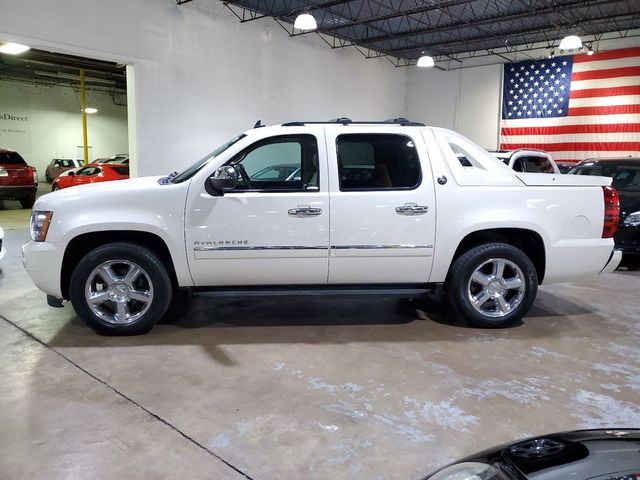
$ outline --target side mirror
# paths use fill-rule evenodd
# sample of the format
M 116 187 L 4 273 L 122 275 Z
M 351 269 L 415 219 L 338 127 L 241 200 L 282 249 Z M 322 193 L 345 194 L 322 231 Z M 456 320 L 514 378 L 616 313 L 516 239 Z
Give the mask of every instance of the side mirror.
M 68 174 L 68 176 L 73 176 L 76 174 L 72 171 L 71 170 Z
M 224 192 L 232 190 L 237 187 L 237 172 L 234 166 L 229 165 L 220 168 L 210 177 L 207 180 L 205 184 L 205 189 L 211 196 L 223 196 Z

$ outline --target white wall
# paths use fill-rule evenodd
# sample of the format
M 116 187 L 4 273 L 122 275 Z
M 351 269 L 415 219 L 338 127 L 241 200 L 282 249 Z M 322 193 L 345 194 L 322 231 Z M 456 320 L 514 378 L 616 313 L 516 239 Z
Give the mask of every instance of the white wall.
M 395 69 L 386 59 L 366 60 L 354 49 L 332 50 L 314 35 L 291 38 L 273 21 L 266 19 L 241 25 L 219 1 L 197 1 L 178 7 L 173 0 L 59 0 L 52 2 L 22 0 L 18 2 L 3 2 L 0 18 L 0 40 L 22 41 L 34 47 L 134 64 L 136 141 L 129 153 L 140 155 L 139 174 L 148 175 L 179 169 L 191 163 L 238 132 L 250 128 L 257 119 L 270 123 L 300 119 L 326 119 L 342 115 L 363 119 L 381 119 L 404 115 L 406 94 L 406 69 Z
M 407 117 L 413 120 L 421 121 L 429 125 L 450 128 L 461 133 L 487 149 L 495 149 L 498 145 L 499 112 L 501 91 L 502 65 L 490 65 L 490 66 L 444 71 L 433 69 L 426 70 L 411 68 L 408 73 L 407 108 Z
M 53 157 L 80 158 L 77 147 L 83 145 L 79 93 L 70 87 L 57 87 L 37 86 L 23 83 L 0 81 L 0 147 L 6 147 L 18 151 L 28 163 L 37 168 L 40 179 L 43 180 L 46 166 Z M 99 110 L 97 114 L 88 116 L 88 141 L 94 159 L 128 151 L 127 140 L 127 106 L 118 106 L 113 103 L 109 95 L 101 92 L 87 91 L 87 105 L 95 107 Z

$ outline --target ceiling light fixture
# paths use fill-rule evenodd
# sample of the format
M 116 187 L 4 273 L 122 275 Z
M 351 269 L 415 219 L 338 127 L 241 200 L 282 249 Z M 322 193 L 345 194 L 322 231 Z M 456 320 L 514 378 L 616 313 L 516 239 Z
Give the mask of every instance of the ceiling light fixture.
M 548 58 L 554 58 L 555 56 L 555 50 L 553 49 L 551 49 L 549 53 Z
M 426 68 L 433 67 L 435 64 L 434 58 L 428 55 L 422 55 L 418 60 L 416 64 L 416 66 L 422 68 Z
M 87 114 L 94 114 L 98 112 L 98 109 L 93 107 L 85 107 L 84 112 Z
M 590 47 L 589 48 L 587 52 L 587 55 L 591 56 L 592 55 L 596 52 Z
M 571 35 L 564 37 L 561 41 L 559 46 L 560 50 L 566 51 L 579 50 L 582 48 L 582 42 L 579 36 L 575 35 Z
M 10 54 L 13 55 L 17 55 L 22 53 L 30 49 L 30 47 L 26 45 L 15 43 L 7 42 L 9 43 L 0 43 L 0 53 Z
M 294 23 L 294 28 L 303 31 L 311 31 L 317 29 L 317 23 L 315 19 L 311 14 L 307 13 L 303 13 L 298 15 Z

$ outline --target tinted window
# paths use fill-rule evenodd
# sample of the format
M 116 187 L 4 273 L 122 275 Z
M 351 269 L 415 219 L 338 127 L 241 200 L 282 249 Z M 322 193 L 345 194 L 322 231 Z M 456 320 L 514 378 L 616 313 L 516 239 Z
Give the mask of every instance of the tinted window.
M 24 164 L 26 163 L 22 157 L 18 153 L 14 152 L 4 151 L 6 152 L 0 152 L 0 164 Z
M 312 135 L 289 135 L 267 138 L 255 143 L 234 157 L 228 164 L 234 164 L 239 174 L 237 190 L 272 190 L 279 191 L 302 190 L 317 190 L 319 185 L 318 180 L 318 153 L 316 137 Z
M 67 168 L 73 168 L 76 166 L 74 161 L 72 160 L 59 160 L 60 164 L 59 166 Z
M 545 157 L 538 157 L 530 156 L 528 157 L 521 157 L 520 159 L 524 164 L 524 171 L 532 173 L 555 173 L 553 166 L 549 159 Z
M 129 168 L 127 167 L 122 166 L 120 167 L 112 167 L 112 170 L 119 174 L 120 175 L 126 176 L 129 175 Z
M 419 158 L 413 141 L 408 136 L 393 134 L 344 134 L 337 137 L 337 151 L 340 187 L 340 191 L 363 190 L 407 189 L 415 188 L 419 185 L 421 177 Z
M 640 191 L 640 164 L 638 165 L 615 165 L 611 175 L 613 179 L 612 182 L 612 186 L 616 189 L 622 191 Z
M 90 176 L 95 175 L 100 173 L 100 169 L 97 167 L 85 167 L 81 169 L 76 173 L 76 176 Z

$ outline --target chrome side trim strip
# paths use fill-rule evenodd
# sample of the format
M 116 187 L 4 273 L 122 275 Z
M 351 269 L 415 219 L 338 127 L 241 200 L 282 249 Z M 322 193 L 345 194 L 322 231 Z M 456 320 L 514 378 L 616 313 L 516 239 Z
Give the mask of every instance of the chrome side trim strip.
M 434 245 L 427 245 L 405 244 L 400 244 L 396 245 L 337 245 L 331 246 L 331 249 L 338 250 L 363 249 L 432 249 Z
M 221 246 L 215 247 L 217 246 L 207 247 L 198 246 L 194 247 L 194 252 L 228 251 L 251 251 L 274 250 L 328 250 L 328 247 L 324 246 Z
M 196 246 L 193 251 L 198 252 L 225 251 L 254 251 L 277 250 L 328 250 L 329 248 L 325 246 L 212 246 L 208 247 L 200 246 Z M 394 245 L 334 245 L 330 247 L 333 250 L 362 250 L 385 249 L 433 249 L 433 245 L 400 244 Z

